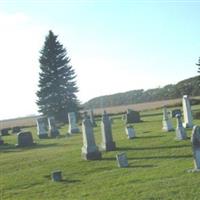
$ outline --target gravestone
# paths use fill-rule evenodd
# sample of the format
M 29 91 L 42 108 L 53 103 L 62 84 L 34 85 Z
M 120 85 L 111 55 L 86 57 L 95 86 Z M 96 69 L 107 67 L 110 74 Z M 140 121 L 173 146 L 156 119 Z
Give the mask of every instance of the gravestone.
M 69 112 L 68 115 L 68 119 L 69 125 L 68 132 L 69 134 L 78 133 L 80 132 L 80 130 L 77 125 L 76 119 L 76 115 L 75 112 Z
M 123 168 L 124 167 L 128 167 L 128 162 L 126 154 L 124 152 L 117 154 L 116 157 L 117 162 L 118 166 L 118 167 Z
M 193 121 L 192 114 L 192 113 L 189 99 L 187 95 L 184 95 L 182 101 L 183 110 L 184 120 L 183 126 L 186 128 L 192 128 L 193 126 L 192 119 Z
M 134 129 L 133 126 L 129 125 L 128 127 L 127 125 L 125 129 L 126 133 L 128 139 L 132 139 L 136 137 L 136 134 Z
M 105 110 L 102 116 L 101 127 L 102 139 L 102 143 L 101 148 L 106 151 L 111 151 L 116 149 L 116 146 L 114 140 L 113 142 L 112 131 L 112 127 L 111 122 L 107 113 L 106 112 Z
M 59 182 L 57 181 L 62 181 L 62 172 L 60 171 L 53 171 L 51 174 L 52 181 Z
M 21 128 L 17 126 L 12 128 L 12 133 L 19 133 L 21 130 Z
M 52 137 L 56 137 L 60 134 L 58 128 L 56 126 L 56 122 L 54 117 L 50 117 L 48 118 L 49 132 L 49 136 Z
M 4 142 L 2 138 L 2 135 L 0 133 L 0 145 L 4 144 Z
M 176 135 L 176 139 L 178 140 L 182 140 L 187 139 L 186 131 L 185 130 L 182 124 L 181 116 L 178 114 L 176 115 L 177 121 Z
M 37 134 L 40 139 L 47 138 L 48 138 L 48 119 L 45 117 L 39 117 L 41 118 L 37 118 Z
M 191 140 L 193 153 L 194 163 L 194 165 L 195 169 L 193 170 L 198 170 L 196 171 L 200 170 L 200 127 L 198 126 L 194 126 L 192 132 Z
M 18 147 L 26 147 L 31 146 L 35 144 L 33 141 L 32 133 L 28 131 L 22 131 L 18 133 L 17 136 L 17 142 L 19 142 L 15 145 Z
M 85 114 L 84 118 L 82 122 L 82 129 L 83 141 L 82 154 L 82 158 L 86 160 L 100 160 L 101 158 L 101 153 L 96 145 L 94 136 L 93 131 L 93 127 L 91 122 L 88 116 Z
M 175 109 L 171 111 L 171 117 L 174 118 L 175 118 L 177 114 L 181 115 L 182 117 L 182 113 L 180 109 Z
M 132 123 L 136 123 L 141 122 L 140 117 L 140 116 L 139 112 L 131 110 L 132 109 L 127 109 L 126 118 L 126 124 Z
M 163 109 L 163 119 L 162 124 L 163 122 L 163 126 L 162 130 L 168 132 L 174 130 L 172 126 L 172 123 L 169 117 L 166 106 L 164 106 Z
M 94 127 L 98 126 L 97 125 L 95 121 L 94 114 L 93 115 L 93 110 L 90 110 L 89 113 L 90 119 L 93 126 Z
M 9 128 L 3 128 L 5 129 L 1 129 L 1 135 L 4 136 L 9 135 Z

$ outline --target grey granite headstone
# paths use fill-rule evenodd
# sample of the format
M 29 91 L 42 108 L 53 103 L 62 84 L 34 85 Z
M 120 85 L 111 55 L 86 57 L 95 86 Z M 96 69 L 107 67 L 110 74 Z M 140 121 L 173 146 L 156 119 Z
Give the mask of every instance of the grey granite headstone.
M 127 109 L 126 118 L 126 124 L 132 123 L 136 123 L 141 122 L 140 117 L 140 116 L 139 112 L 131 110 L 132 109 Z
M 132 125 L 131 127 L 130 124 L 128 127 L 127 125 L 125 129 L 126 133 L 128 139 L 132 139 L 136 137 L 136 134 L 134 129 Z
M 172 123 L 169 117 L 166 106 L 164 106 L 163 109 L 163 121 L 162 122 L 163 126 L 162 130 L 168 132 L 174 130 L 172 124 Z
M 89 113 L 90 119 L 93 126 L 94 127 L 98 126 L 97 125 L 95 121 L 93 110 L 90 110 Z
M 187 95 L 184 95 L 182 101 L 183 110 L 184 120 L 183 126 L 186 128 L 192 128 L 193 126 L 192 120 L 193 120 L 191 108 L 189 99 Z
M 182 140 L 187 139 L 186 131 L 185 130 L 182 124 L 181 116 L 178 114 L 176 115 L 177 121 L 176 135 L 176 139 L 178 140 Z
M 117 153 L 116 158 L 118 166 L 119 167 L 123 168 L 124 167 L 128 167 L 128 162 L 126 154 L 123 152 L 118 154 Z
M 40 139 L 47 138 L 48 138 L 48 119 L 45 117 L 39 117 L 41 118 L 37 118 L 37 134 Z
M 32 133 L 28 131 L 24 132 L 26 131 L 21 131 L 23 132 L 19 132 L 17 135 L 17 140 L 18 144 L 17 142 L 16 147 L 26 147 L 31 146 L 35 144 L 33 141 Z
M 4 142 L 2 138 L 2 135 L 0 133 L 0 145 L 4 144 Z
M 54 117 L 50 117 L 48 118 L 49 132 L 49 136 L 52 137 L 56 137 L 60 134 L 58 129 L 56 125 L 56 122 Z
M 111 122 L 107 113 L 106 112 L 105 110 L 102 116 L 101 127 L 102 139 L 102 143 L 101 148 L 106 151 L 111 151 L 116 149 L 116 146 L 114 140 L 113 142 L 112 131 L 112 127 Z
M 101 153 L 96 145 L 94 136 L 93 131 L 93 127 L 89 118 L 90 117 L 85 116 L 82 122 L 82 128 L 83 142 L 82 153 L 82 157 L 86 160 L 100 160 L 101 158 Z
M 60 171 L 53 171 L 51 174 L 52 181 L 59 182 L 57 181 L 62 181 L 62 172 Z
M 79 133 L 80 132 L 80 128 L 79 130 L 77 123 L 76 116 L 75 112 L 69 112 L 68 115 L 69 126 L 68 131 L 69 134 Z
M 200 170 L 200 127 L 198 126 L 194 126 L 192 132 L 191 140 L 193 153 L 194 163 L 194 165 L 195 169 L 193 170 Z

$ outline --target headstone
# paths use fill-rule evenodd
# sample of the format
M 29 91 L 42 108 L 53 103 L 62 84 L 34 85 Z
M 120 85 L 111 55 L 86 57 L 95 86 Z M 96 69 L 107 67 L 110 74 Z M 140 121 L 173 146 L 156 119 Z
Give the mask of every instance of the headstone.
M 171 118 L 175 118 L 177 114 L 181 115 L 182 117 L 182 113 L 180 109 L 175 109 L 171 111 Z
M 5 128 L 1 130 L 1 135 L 4 136 L 9 135 L 9 128 Z
M 2 138 L 2 135 L 0 133 L 0 145 L 4 144 L 4 142 Z
M 193 153 L 194 163 L 195 170 L 200 170 L 200 127 L 198 126 L 194 126 L 192 132 L 191 140 Z
M 52 181 L 58 182 L 56 181 L 62 181 L 62 172 L 60 171 L 53 171 L 51 174 Z
M 177 121 L 176 135 L 176 139 L 179 140 L 183 140 L 187 138 L 186 132 L 182 124 L 181 116 L 178 114 L 176 115 Z
M 69 112 L 68 115 L 69 126 L 68 131 L 69 134 L 78 133 L 80 132 L 80 130 L 77 125 L 75 112 Z
M 55 118 L 54 117 L 50 117 L 48 118 L 49 132 L 49 136 L 52 137 L 56 137 L 60 134 L 58 128 L 56 126 Z
M 163 131 L 164 131 L 168 132 L 174 130 L 172 124 L 172 123 L 169 117 L 166 106 L 164 106 L 163 109 L 163 119 L 162 124 L 163 122 L 163 129 L 162 127 Z
M 186 128 L 192 128 L 193 126 L 192 119 L 193 121 L 192 114 L 192 113 L 189 99 L 187 95 L 184 95 L 182 101 L 183 110 L 184 120 L 183 126 Z
M 105 110 L 102 116 L 101 126 L 102 138 L 102 143 L 101 148 L 106 151 L 111 151 L 116 149 L 116 146 L 114 140 L 113 142 L 112 131 L 112 127 L 111 122 L 107 113 L 106 112 Z
M 93 126 L 94 127 L 98 126 L 97 125 L 95 121 L 94 114 L 93 115 L 93 110 L 90 110 L 89 113 L 90 119 Z
M 100 160 L 101 158 L 101 153 L 96 145 L 94 136 L 93 131 L 93 127 L 89 118 L 85 115 L 83 120 L 82 123 L 82 128 L 83 142 L 82 153 L 82 157 L 86 160 Z
M 24 132 L 23 130 L 21 133 L 20 131 L 17 135 L 17 138 L 18 144 L 15 145 L 18 147 L 26 147 L 31 146 L 35 144 L 33 141 L 32 133 L 28 131 Z
M 131 110 L 132 109 L 128 109 L 126 115 L 126 124 L 132 123 L 136 123 L 141 122 L 140 117 L 140 116 L 139 112 Z
M 41 118 L 37 118 L 37 134 L 40 139 L 47 138 L 48 138 L 48 119 L 45 117 L 39 117 Z
M 126 133 L 128 139 L 132 139 L 136 137 L 136 134 L 134 129 L 133 126 L 129 125 L 128 127 L 127 125 L 125 129 Z
M 12 128 L 12 133 L 19 133 L 21 130 L 21 128 L 17 126 Z
M 123 168 L 124 167 L 128 167 L 128 161 L 125 153 L 123 152 L 121 153 L 116 155 L 116 159 L 117 161 L 118 167 Z

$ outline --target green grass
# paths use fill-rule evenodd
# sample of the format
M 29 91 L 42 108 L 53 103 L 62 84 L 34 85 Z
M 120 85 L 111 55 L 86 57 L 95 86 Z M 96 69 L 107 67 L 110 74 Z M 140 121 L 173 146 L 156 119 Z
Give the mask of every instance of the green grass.
M 64 137 L 67 131 L 67 127 L 63 127 L 61 131 L 61 137 L 56 139 L 47 139 L 39 140 L 36 135 L 36 128 L 27 129 L 32 132 L 37 145 L 30 148 L 15 148 L 16 139 L 16 135 L 4 136 L 3 138 L 6 144 L 0 147 L 0 199 L 19 200 L 35 200 L 39 199 L 44 200 L 63 200 L 67 199 L 71 200 L 75 199 L 86 200 L 106 200 L 117 199 L 121 200 L 134 199 L 149 199 L 153 200 L 162 199 L 182 199 L 199 199 L 200 193 L 199 187 L 200 183 L 200 173 L 188 173 L 187 170 L 193 168 L 193 162 L 191 145 L 190 140 L 180 141 L 175 140 L 175 132 L 162 132 L 162 115 L 161 110 L 141 112 L 143 122 L 134 125 L 137 134 L 137 138 L 133 140 L 128 140 L 125 134 L 124 125 L 121 116 L 115 117 L 113 127 L 113 137 L 117 147 L 116 151 L 102 153 L 103 159 L 100 161 L 86 161 L 81 159 L 82 135 L 78 134 L 70 137 Z M 127 153 L 129 164 L 129 168 L 118 168 L 115 157 L 116 153 L 122 151 Z M 50 176 L 51 171 L 60 169 L 62 172 L 64 181 L 56 183 L 51 181 Z M 98 127 L 94 129 L 96 141 L 97 145 L 101 143 L 100 125 L 98 120 Z M 193 106 L 194 111 L 200 109 L 200 106 Z M 187 135 L 191 136 L 191 129 L 187 129 Z M 194 120 L 194 123 L 200 125 L 200 120 Z M 174 127 L 176 123 L 173 119 Z

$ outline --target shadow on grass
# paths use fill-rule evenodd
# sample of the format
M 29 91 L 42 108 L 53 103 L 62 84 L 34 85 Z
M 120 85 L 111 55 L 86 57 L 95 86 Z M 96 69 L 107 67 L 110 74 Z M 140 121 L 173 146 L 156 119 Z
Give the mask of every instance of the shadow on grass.
M 55 180 L 56 183 L 60 183 L 69 184 L 78 183 L 82 181 L 75 179 L 68 180 L 70 179 L 61 179 L 63 180 L 56 182 Z M 50 175 L 45 175 L 44 178 L 51 180 L 53 182 Z
M 150 147 L 123 147 L 119 148 L 121 147 L 116 148 L 117 151 L 121 151 L 134 150 L 152 150 L 163 149 L 167 149 L 178 148 L 191 147 L 191 145 L 172 145 L 168 146 L 164 146 Z
M 159 135 L 155 136 L 141 136 L 134 138 L 137 139 L 143 139 L 156 138 L 165 137 L 167 135 Z
M 157 167 L 157 165 L 129 165 L 128 168 L 150 168 Z
M 38 144 L 36 143 L 35 145 L 27 147 L 17 147 L 13 144 L 5 144 L 1 146 L 0 147 L 0 153 L 6 153 L 21 152 L 25 150 L 29 150 L 33 149 L 44 148 L 52 147 L 63 146 L 60 144 L 55 144 L 57 143 L 49 144 Z

